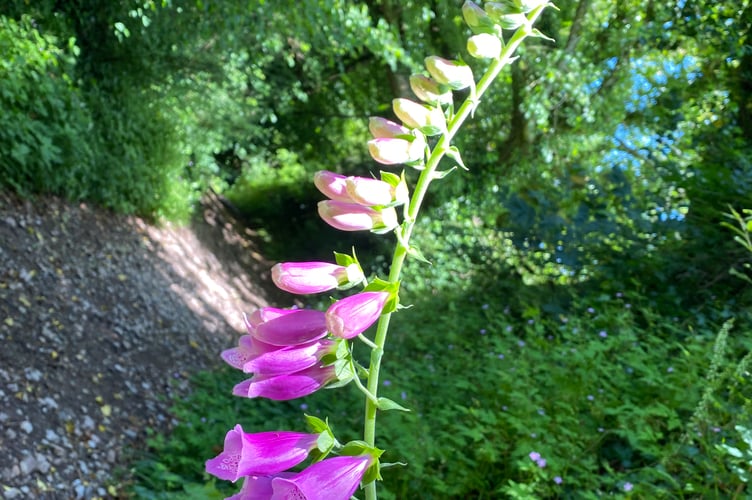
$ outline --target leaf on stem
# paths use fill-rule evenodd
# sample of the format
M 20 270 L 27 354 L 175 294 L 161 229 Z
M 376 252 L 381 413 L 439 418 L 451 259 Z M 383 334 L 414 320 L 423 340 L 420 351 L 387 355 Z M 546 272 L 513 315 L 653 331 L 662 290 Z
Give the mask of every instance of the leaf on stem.
M 379 410 L 386 411 L 393 410 L 397 410 L 407 412 L 411 412 L 411 410 L 400 405 L 394 401 L 390 399 L 383 397 L 379 397 L 377 406 Z

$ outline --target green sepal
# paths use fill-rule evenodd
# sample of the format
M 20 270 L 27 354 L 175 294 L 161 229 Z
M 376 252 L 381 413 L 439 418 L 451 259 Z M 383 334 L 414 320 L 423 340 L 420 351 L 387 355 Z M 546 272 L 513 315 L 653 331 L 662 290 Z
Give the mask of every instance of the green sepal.
M 396 310 L 399 303 L 398 294 L 400 286 L 400 282 L 391 282 L 383 280 L 379 278 L 374 278 L 364 289 L 364 291 L 384 291 L 390 293 L 390 297 L 386 302 L 382 311 L 382 314 L 387 314 Z
M 351 361 L 348 359 L 338 359 L 334 364 L 335 374 L 340 381 L 345 379 L 350 380 L 354 375 L 351 366 Z
M 432 266 L 432 262 L 428 260 L 427 259 L 418 248 L 414 246 L 410 246 L 408 253 L 411 256 L 415 258 L 419 261 L 425 263 Z
M 323 454 L 322 458 L 332 450 L 336 444 L 336 440 L 332 434 L 330 430 L 320 433 L 318 437 L 316 442 L 317 450 Z
M 366 470 L 366 471 L 363 477 L 362 482 L 363 485 L 367 485 L 376 480 L 382 480 L 382 477 L 380 473 L 380 464 L 378 460 Z
M 459 149 L 455 146 L 450 146 L 446 151 L 446 155 L 457 163 L 460 167 L 466 171 L 470 170 L 465 166 L 461 156 Z
M 326 366 L 334 364 L 337 360 L 346 359 L 350 359 L 351 357 L 350 345 L 348 341 L 344 339 L 334 339 L 333 341 L 338 343 L 336 351 L 333 353 L 328 353 L 321 357 L 320 362 L 321 366 Z
M 388 398 L 384 397 L 379 397 L 377 405 L 378 409 L 384 411 L 397 410 L 407 412 L 411 412 L 411 410 L 400 405 L 394 401 Z
M 392 186 L 397 187 L 402 180 L 402 177 L 398 175 L 391 172 L 380 171 L 381 179 L 382 181 L 386 182 Z M 404 176 L 404 170 L 403 173 Z
M 305 418 L 309 427 L 313 433 L 321 433 L 326 431 L 330 431 L 330 428 L 328 422 L 317 417 L 311 415 L 305 414 Z
M 433 136 L 441 134 L 445 132 L 445 128 L 439 127 L 435 125 L 425 125 L 418 129 L 427 136 Z
M 336 264 L 341 266 L 346 267 L 354 263 L 359 264 L 356 256 L 355 255 L 355 251 L 353 247 L 353 253 L 351 257 L 351 255 L 334 252 L 335 260 Z
M 327 385 L 326 388 L 331 389 L 342 387 L 350 383 L 354 377 L 352 366 L 352 361 L 349 359 L 339 359 L 334 362 L 334 365 L 335 374 L 338 380 Z
M 340 455 L 353 456 L 368 454 L 374 458 L 374 463 L 367 470 L 362 480 L 363 485 L 368 484 L 376 480 L 381 480 L 379 458 L 383 453 L 383 450 L 369 446 L 365 441 L 352 441 L 345 444 L 345 445 L 340 452 Z

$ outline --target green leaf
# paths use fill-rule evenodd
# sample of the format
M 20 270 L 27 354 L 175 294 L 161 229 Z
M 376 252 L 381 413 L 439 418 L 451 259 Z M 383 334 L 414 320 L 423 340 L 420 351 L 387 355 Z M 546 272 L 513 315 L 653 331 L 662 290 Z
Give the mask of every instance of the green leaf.
M 326 421 L 314 416 L 305 414 L 305 416 L 307 423 L 309 427 L 313 433 L 321 433 L 327 431 L 330 429 L 327 421 Z
M 455 146 L 450 146 L 446 152 L 446 156 L 450 158 L 456 162 L 460 167 L 466 171 L 470 171 L 465 165 L 462 159 L 459 149 Z
M 379 397 L 378 400 L 378 406 L 377 404 L 378 409 L 383 411 L 396 410 L 407 412 L 411 412 L 411 410 L 402 406 L 390 399 L 383 397 Z

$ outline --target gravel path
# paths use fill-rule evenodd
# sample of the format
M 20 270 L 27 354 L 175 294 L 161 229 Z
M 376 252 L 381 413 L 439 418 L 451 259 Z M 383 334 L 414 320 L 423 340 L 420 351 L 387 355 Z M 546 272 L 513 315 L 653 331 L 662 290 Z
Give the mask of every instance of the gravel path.
M 207 204 L 189 227 L 153 227 L 136 218 L 119 216 L 45 197 L 30 204 L 0 193 L 0 415 L 0 496 L 6 499 L 84 499 L 124 497 L 128 478 L 129 450 L 142 448 L 147 429 L 170 432 L 169 396 L 187 392 L 189 374 L 219 364 L 217 353 L 233 343 L 242 326 L 241 312 L 265 305 L 263 289 L 256 283 L 267 284 L 269 264 L 255 251 L 250 230 L 241 230 L 216 201 Z

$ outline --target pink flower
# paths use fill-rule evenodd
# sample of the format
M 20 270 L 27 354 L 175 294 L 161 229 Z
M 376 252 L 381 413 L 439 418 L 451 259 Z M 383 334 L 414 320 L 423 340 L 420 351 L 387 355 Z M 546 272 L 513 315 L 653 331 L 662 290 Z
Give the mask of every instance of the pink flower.
M 410 130 L 402 125 L 381 117 L 369 117 L 369 129 L 374 138 L 397 138 L 400 136 L 410 136 Z
M 253 324 L 257 318 L 252 315 L 248 322 L 253 329 L 252 336 L 264 343 L 276 346 L 287 346 L 304 344 L 321 338 L 326 335 L 326 321 L 324 313 L 320 311 L 303 309 L 286 311 L 278 316 L 278 310 L 271 308 L 263 308 L 258 316 L 265 320 L 255 325 Z
M 335 369 L 333 365 L 322 367 L 315 365 L 297 372 L 274 375 L 257 374 L 252 378 L 238 384 L 233 389 L 233 394 L 238 396 L 251 398 L 260 397 L 275 400 L 290 400 L 309 395 L 336 379 Z
M 240 337 L 237 347 L 225 350 L 221 354 L 222 359 L 228 364 L 234 368 L 242 370 L 247 363 L 261 354 L 267 352 L 279 350 L 279 346 L 270 345 L 253 338 L 253 335 L 244 335 Z
M 360 283 L 364 278 L 361 268 L 356 264 L 347 267 L 325 262 L 289 262 L 276 264 L 272 269 L 272 279 L 277 287 L 290 293 L 299 294 L 310 294 L 328 291 L 349 283 Z
M 242 368 L 244 372 L 265 376 L 269 376 L 294 373 L 316 365 L 324 355 L 336 353 L 337 343 L 330 340 L 320 340 L 305 344 L 280 348 L 255 355 L 245 363 Z
M 346 190 L 346 176 L 329 171 L 324 170 L 318 171 L 314 174 L 314 184 L 319 191 L 330 199 L 338 201 L 348 202 L 352 201 Z
M 387 300 L 391 295 L 387 292 L 363 292 L 340 300 L 331 305 L 325 314 L 328 331 L 333 335 L 341 338 L 350 339 L 360 334 L 372 325 L 379 317 Z
M 368 146 L 369 152 L 374 160 L 385 165 L 391 165 L 414 162 L 423 159 L 425 152 L 426 143 L 424 138 L 417 136 L 414 140 L 409 140 L 401 138 L 376 138 L 368 142 Z
M 294 473 L 283 472 L 277 475 L 271 476 L 255 476 L 257 475 L 246 476 L 240 491 L 236 494 L 224 500 L 268 500 L 273 496 L 272 480 L 276 477 L 288 478 L 294 476 Z
M 414 94 L 422 101 L 432 104 L 447 104 L 452 102 L 452 95 L 450 91 L 445 91 L 447 87 L 441 88 L 437 82 L 433 79 L 420 74 L 415 74 L 410 76 L 409 81 L 410 86 Z
M 346 180 L 346 189 L 353 202 L 366 206 L 388 205 L 395 201 L 395 187 L 386 182 L 376 179 L 361 177 L 348 177 Z
M 264 307 L 256 310 L 250 315 L 244 315 L 244 320 L 248 333 L 253 334 L 257 326 L 265 322 L 275 318 L 296 312 L 296 309 L 282 309 L 270 307 Z
M 234 429 L 226 434 L 223 451 L 216 457 L 206 462 L 206 471 L 211 474 L 221 479 L 236 481 L 242 476 L 253 475 L 267 475 L 276 474 L 295 466 L 306 459 L 309 453 L 316 445 L 319 434 L 312 434 L 280 431 L 276 432 L 245 433 L 240 425 L 236 425 Z
M 272 481 L 273 495 L 270 500 L 300 499 L 309 500 L 348 500 L 354 494 L 366 471 L 373 464 L 373 457 L 369 455 L 361 455 L 359 456 L 341 456 L 327 459 L 310 466 L 291 478 L 276 477 Z
M 330 200 L 326 200 L 318 203 L 318 210 L 319 214 L 324 221 L 333 227 L 345 231 L 357 231 L 361 230 L 388 231 L 398 226 L 398 221 L 396 212 L 393 207 L 386 208 L 382 210 L 377 210 L 354 203 L 348 203 Z

